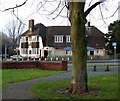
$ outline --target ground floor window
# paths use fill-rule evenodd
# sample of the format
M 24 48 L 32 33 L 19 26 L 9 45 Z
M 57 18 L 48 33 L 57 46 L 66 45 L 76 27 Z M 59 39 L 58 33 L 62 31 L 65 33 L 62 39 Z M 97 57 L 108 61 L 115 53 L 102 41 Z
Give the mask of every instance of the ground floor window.
M 94 55 L 94 51 L 90 51 L 90 55 Z
M 32 54 L 36 54 L 36 48 L 32 48 Z
M 68 55 L 68 50 L 66 50 L 65 53 L 65 55 Z
M 22 54 L 28 54 L 28 49 L 26 48 L 22 48 L 21 51 Z

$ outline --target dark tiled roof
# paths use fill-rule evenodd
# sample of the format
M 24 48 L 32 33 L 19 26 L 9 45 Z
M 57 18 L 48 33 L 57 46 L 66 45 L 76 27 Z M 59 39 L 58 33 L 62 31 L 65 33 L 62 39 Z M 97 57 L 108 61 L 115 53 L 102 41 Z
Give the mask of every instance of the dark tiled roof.
M 69 44 L 65 42 L 61 43 L 63 44 L 58 44 L 54 43 L 54 35 L 70 35 L 70 26 L 55 26 L 45 27 L 43 24 L 39 23 L 41 24 L 37 24 L 34 26 L 33 33 L 29 33 L 29 31 L 28 30 L 21 35 L 22 36 L 27 36 L 31 35 L 31 36 L 35 35 L 39 35 L 42 36 L 44 46 L 46 46 L 46 45 L 51 47 L 58 48 L 62 48 L 66 46 L 70 46 L 70 42 Z M 86 34 L 88 35 L 88 46 L 90 46 L 96 48 L 104 48 L 105 46 L 105 42 L 104 35 L 100 30 L 93 26 L 91 26 L 90 28 L 89 26 L 90 30 L 87 29 L 88 27 L 86 27 Z M 65 41 L 65 38 L 64 39 Z
M 49 26 L 51 27 L 47 27 L 47 35 L 69 35 L 70 33 L 70 26 Z

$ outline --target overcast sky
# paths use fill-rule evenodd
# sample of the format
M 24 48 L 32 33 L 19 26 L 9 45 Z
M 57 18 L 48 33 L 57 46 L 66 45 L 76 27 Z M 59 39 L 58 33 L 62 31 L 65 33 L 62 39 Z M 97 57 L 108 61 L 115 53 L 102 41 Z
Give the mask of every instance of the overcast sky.
M 66 18 L 67 14 L 67 9 L 64 8 L 64 9 L 60 15 L 60 16 L 53 20 L 52 18 L 56 17 L 56 16 L 59 12 L 63 6 L 64 5 L 62 2 L 59 8 L 54 14 L 50 15 L 50 14 L 58 5 L 60 0 L 56 0 L 55 2 L 47 2 L 46 4 L 45 0 L 28 0 L 26 4 L 18 9 L 18 14 L 19 18 L 21 18 L 26 25 L 26 29 L 24 30 L 27 30 L 28 26 L 28 20 L 33 19 L 35 20 L 35 24 L 38 23 L 42 23 L 46 26 L 65 26 L 70 25 L 69 22 L 68 18 Z M 93 9 L 89 15 L 88 14 L 87 20 L 91 22 L 91 26 L 92 25 L 96 27 L 102 31 L 102 32 L 107 33 L 108 27 L 108 25 L 114 21 L 118 20 L 118 10 L 113 17 L 110 17 L 116 10 L 118 7 L 118 3 L 120 0 L 107 0 L 107 2 L 105 2 L 105 5 L 101 4 L 101 8 L 104 18 L 108 18 L 103 20 L 101 17 L 101 15 L 100 10 L 98 5 L 94 10 Z M 5 30 L 5 25 L 7 25 L 9 21 L 13 19 L 13 18 L 17 19 L 11 14 L 12 10 L 4 12 L 2 12 L 0 11 L 0 30 Z M 5 9 L 10 7 L 14 7 L 17 4 L 21 4 L 26 0 L 0 0 L 0 10 L 4 10 Z M 86 0 L 87 2 L 85 8 L 86 10 L 89 6 L 89 4 L 91 0 Z M 92 0 L 92 1 L 91 5 L 96 2 L 96 0 Z M 14 10 L 14 11 L 17 16 L 17 9 Z M 44 8 L 40 6 L 45 3 Z M 39 2 L 42 1 L 42 4 Z M 41 9 L 38 9 L 39 8 Z

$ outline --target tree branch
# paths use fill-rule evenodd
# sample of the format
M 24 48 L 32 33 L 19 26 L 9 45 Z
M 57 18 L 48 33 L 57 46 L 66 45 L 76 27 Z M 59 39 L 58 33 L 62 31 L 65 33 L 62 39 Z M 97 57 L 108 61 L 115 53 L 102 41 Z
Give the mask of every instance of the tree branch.
M 26 1 L 21 4 L 14 7 L 8 8 L 4 10 L 3 11 L 3 12 L 6 11 L 17 8 L 23 6 L 27 1 L 28 0 L 24 0 Z
M 98 5 L 104 2 L 106 0 L 100 0 L 94 4 L 89 8 L 85 11 L 85 18 L 92 10 L 93 9 Z

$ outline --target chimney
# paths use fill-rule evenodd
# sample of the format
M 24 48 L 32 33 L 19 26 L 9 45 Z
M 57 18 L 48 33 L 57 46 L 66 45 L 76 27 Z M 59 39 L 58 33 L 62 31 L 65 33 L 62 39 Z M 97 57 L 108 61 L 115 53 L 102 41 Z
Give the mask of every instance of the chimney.
M 90 27 L 90 22 L 88 22 L 88 27 Z
M 34 20 L 32 19 L 30 20 L 29 21 L 29 32 L 33 32 L 34 24 Z

